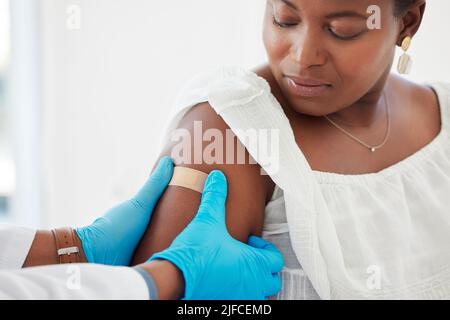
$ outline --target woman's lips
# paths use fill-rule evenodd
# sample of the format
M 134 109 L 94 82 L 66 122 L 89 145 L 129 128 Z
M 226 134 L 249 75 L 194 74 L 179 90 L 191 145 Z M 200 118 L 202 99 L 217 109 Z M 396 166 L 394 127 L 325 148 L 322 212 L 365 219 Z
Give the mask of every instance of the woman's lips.
M 315 97 L 320 96 L 326 93 L 328 89 L 332 86 L 320 80 L 312 79 L 302 79 L 290 76 L 286 76 L 286 82 L 287 80 L 288 87 L 293 94 L 302 96 L 307 97 Z

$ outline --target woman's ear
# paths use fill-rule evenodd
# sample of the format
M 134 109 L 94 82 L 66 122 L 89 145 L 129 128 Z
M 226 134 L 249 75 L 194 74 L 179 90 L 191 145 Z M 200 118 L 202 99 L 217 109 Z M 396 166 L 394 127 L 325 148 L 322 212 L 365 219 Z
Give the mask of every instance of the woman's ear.
M 399 19 L 400 19 L 400 32 L 399 37 L 397 41 L 397 46 L 401 46 L 403 39 L 407 36 L 413 37 L 417 32 L 421 24 L 424 14 L 426 6 L 426 0 L 418 0 L 416 4 L 415 4 L 404 13 L 402 15 Z

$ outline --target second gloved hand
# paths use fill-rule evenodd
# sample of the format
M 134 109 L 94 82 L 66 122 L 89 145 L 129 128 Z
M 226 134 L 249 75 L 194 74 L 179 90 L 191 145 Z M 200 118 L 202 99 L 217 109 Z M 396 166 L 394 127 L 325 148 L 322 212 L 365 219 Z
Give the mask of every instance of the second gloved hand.
M 253 236 L 249 238 L 248 245 L 232 238 L 227 230 L 225 220 L 225 205 L 227 193 L 227 184 L 226 179 L 222 172 L 215 170 L 210 173 L 206 181 L 199 209 L 196 216 L 186 228 L 173 242 L 169 248 L 152 256 L 149 261 L 157 259 L 162 259 L 170 261 L 182 271 L 185 281 L 185 291 L 183 299 L 265 299 L 270 296 L 277 294 L 281 288 L 281 281 L 278 274 L 283 266 L 283 259 L 281 254 L 274 245 L 258 237 Z

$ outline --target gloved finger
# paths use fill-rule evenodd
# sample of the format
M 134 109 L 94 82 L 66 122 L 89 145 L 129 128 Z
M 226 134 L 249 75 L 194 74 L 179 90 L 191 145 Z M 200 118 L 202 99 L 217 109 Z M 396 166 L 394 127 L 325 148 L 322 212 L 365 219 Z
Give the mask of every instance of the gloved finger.
M 254 236 L 250 236 L 248 241 L 248 245 L 256 249 L 258 249 L 258 253 L 262 256 L 262 259 L 266 262 L 269 267 L 270 271 L 273 273 L 281 272 L 284 264 L 283 257 L 281 253 L 275 246 L 275 245 L 259 237 Z
M 200 219 L 203 221 L 212 223 L 216 222 L 221 223 L 225 226 L 225 206 L 227 194 L 227 181 L 225 175 L 219 170 L 213 170 L 208 176 L 205 182 L 200 205 L 195 219 Z
M 147 180 L 143 187 L 139 191 L 133 199 L 147 212 L 151 213 L 153 210 L 157 202 L 163 193 L 171 179 L 173 174 L 173 160 L 168 156 L 164 156 L 159 162 L 157 167 Z
M 279 274 L 271 274 L 271 275 L 267 277 L 267 279 L 263 282 L 265 287 L 263 289 L 267 297 L 274 296 L 282 289 L 282 283 Z

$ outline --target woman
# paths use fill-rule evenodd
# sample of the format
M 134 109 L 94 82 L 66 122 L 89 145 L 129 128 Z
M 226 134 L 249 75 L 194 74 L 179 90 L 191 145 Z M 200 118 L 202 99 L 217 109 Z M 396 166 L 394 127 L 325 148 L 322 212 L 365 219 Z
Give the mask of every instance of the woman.
M 207 172 L 218 168 L 225 173 L 229 182 L 227 226 L 231 234 L 241 241 L 251 234 L 261 234 L 276 244 L 285 257 L 285 267 L 282 273 L 283 287 L 278 299 L 357 298 L 450 298 L 450 213 L 445 199 L 450 195 L 450 86 L 446 84 L 416 84 L 390 73 L 396 46 L 402 46 L 405 51 L 419 28 L 425 11 L 425 0 L 363 0 L 353 1 L 331 0 L 267 0 L 263 37 L 269 63 L 253 71 L 230 67 L 198 75 L 182 90 L 175 105 L 175 115 L 168 129 L 168 135 L 177 128 L 193 133 L 196 121 L 202 121 L 202 130 L 217 129 L 225 134 L 226 129 L 253 128 L 274 128 L 280 131 L 279 170 L 268 175 L 260 175 L 260 168 L 267 168 L 250 144 L 241 141 L 258 164 L 177 163 Z M 170 186 L 161 199 L 149 228 L 152 238 L 144 237 L 147 249 L 138 249 L 135 256 L 136 263 L 149 254 L 164 249 L 192 218 L 200 197 L 187 190 Z M 399 64 L 399 70 L 405 73 L 410 66 L 408 57 L 404 56 Z M 166 147 L 161 156 L 169 154 L 176 144 L 166 139 Z M 374 22 L 379 8 L 379 27 L 367 21 Z M 223 155 L 230 151 L 228 146 L 224 146 Z

